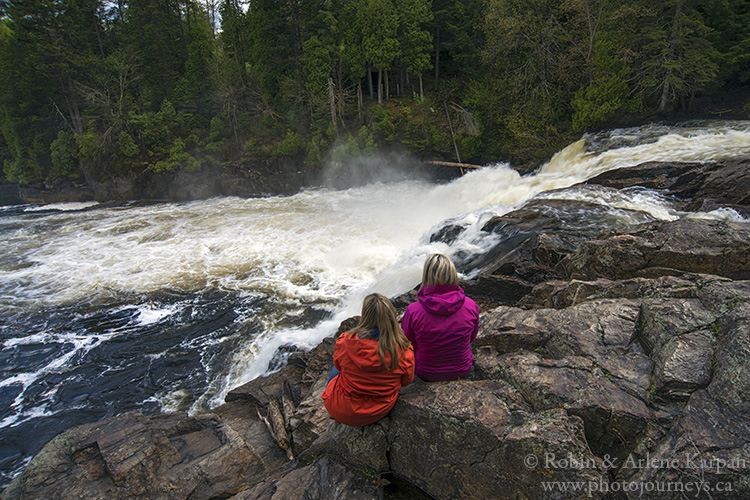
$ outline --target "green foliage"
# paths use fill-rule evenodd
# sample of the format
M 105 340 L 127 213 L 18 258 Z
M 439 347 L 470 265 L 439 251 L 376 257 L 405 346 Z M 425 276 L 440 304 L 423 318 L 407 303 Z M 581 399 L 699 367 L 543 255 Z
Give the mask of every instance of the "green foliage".
M 382 105 L 378 105 L 371 108 L 372 126 L 372 130 L 381 137 L 382 140 L 389 142 L 395 140 L 397 129 L 396 120 L 400 120 L 402 115 L 397 108 L 395 118 L 394 115 L 388 107 Z
M 56 140 L 51 143 L 50 148 L 50 154 L 53 168 L 48 176 L 52 179 L 69 177 L 74 174 L 78 166 L 75 140 L 73 134 L 63 131 L 59 131 Z
M 174 172 L 182 168 L 188 171 L 197 170 L 201 166 L 200 162 L 187 152 L 185 150 L 187 146 L 186 142 L 179 138 L 174 141 L 169 149 L 169 153 L 168 157 L 151 165 L 151 169 L 158 173 Z
M 121 131 L 118 137 L 118 150 L 121 155 L 131 158 L 138 155 L 140 150 L 130 134 L 125 131 Z
M 391 0 L 367 0 L 363 6 L 361 11 L 363 31 L 363 46 L 365 59 L 371 62 L 374 67 L 380 70 L 389 70 L 401 47 L 397 36 L 399 15 L 394 4 Z
M 419 75 L 431 67 L 430 54 L 433 39 L 432 35 L 424 26 L 430 23 L 433 18 L 430 0 L 395 0 L 395 6 L 399 13 L 399 27 L 398 31 L 399 45 L 402 51 L 402 58 L 408 71 Z
M 723 97 L 723 92 L 746 93 L 750 82 L 750 8 L 745 0 L 637 0 L 629 3 L 606 0 L 332 0 L 327 2 L 262 0 L 208 2 L 63 0 L 55 2 L 3 2 L 0 23 L 0 125 L 3 171 L 8 180 L 24 183 L 81 175 L 110 176 L 151 169 L 162 172 L 197 168 L 209 162 L 232 161 L 240 155 L 302 155 L 310 165 L 325 160 L 333 143 L 340 154 L 370 154 L 378 146 L 393 146 L 426 156 L 453 157 L 454 151 L 443 103 L 456 103 L 452 117 L 471 117 L 473 131 L 454 122 L 455 140 L 463 159 L 517 159 L 533 162 L 554 152 L 583 132 L 616 122 L 687 109 L 697 97 Z M 221 27 L 211 26 L 209 10 L 218 7 Z
M 302 142 L 300 136 L 295 132 L 289 130 L 282 141 L 274 147 L 273 152 L 274 156 L 293 156 L 298 154 L 302 147 Z
M 210 126 L 208 138 L 208 142 L 215 142 L 221 139 L 225 132 L 225 125 L 223 120 L 219 116 L 214 116 L 210 122 Z
M 370 129 L 363 126 L 358 131 L 356 135 L 348 134 L 342 137 L 340 142 L 333 148 L 331 156 L 339 161 L 344 162 L 357 157 L 369 157 L 374 155 L 377 150 L 377 145 Z
M 281 2 L 270 0 L 250 0 L 246 11 L 247 27 L 245 35 L 249 41 L 247 45 L 251 72 L 256 75 L 263 89 L 272 97 L 277 97 L 281 81 L 284 76 L 295 75 L 294 53 L 299 47 L 295 35 L 294 11 L 291 3 Z
M 604 123 L 622 109 L 627 100 L 628 88 L 626 81 L 618 75 L 613 75 L 608 78 L 593 82 L 589 86 L 580 88 L 573 98 L 572 105 L 574 111 L 572 119 L 573 130 L 577 132 L 584 132 L 592 129 Z
M 30 181 L 28 174 L 31 169 L 27 168 L 27 161 L 22 158 L 17 157 L 10 160 L 5 160 L 3 166 L 3 172 L 7 181 L 14 183 L 26 184 Z
M 635 45 L 643 52 L 636 66 L 639 76 L 637 83 L 642 96 L 661 112 L 674 106 L 682 98 L 688 97 L 700 90 L 717 75 L 718 67 L 715 61 L 718 57 L 718 53 L 707 38 L 710 32 L 699 13 L 689 7 L 688 3 L 683 0 L 664 0 L 653 5 L 653 15 L 644 18 L 641 28 L 644 39 Z
M 76 144 L 79 152 L 79 156 L 82 161 L 94 161 L 97 159 L 101 141 L 101 135 L 92 130 L 88 130 L 84 134 L 76 136 Z

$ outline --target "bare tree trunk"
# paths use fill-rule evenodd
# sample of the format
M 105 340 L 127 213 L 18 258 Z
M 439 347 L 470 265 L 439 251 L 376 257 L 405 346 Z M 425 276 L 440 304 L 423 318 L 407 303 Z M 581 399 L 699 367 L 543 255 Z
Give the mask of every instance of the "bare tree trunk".
M 329 92 L 330 106 L 331 118 L 334 128 L 336 134 L 338 137 L 338 129 L 336 117 L 336 113 L 335 96 L 333 79 L 329 76 L 328 83 Z
M 377 89 L 378 99 L 378 103 L 381 104 L 383 100 L 382 83 L 382 70 L 378 69 L 378 80 Z
M 449 111 L 447 106 L 447 102 L 444 102 L 445 111 L 447 116 L 448 121 L 452 140 L 456 154 L 456 156 L 458 163 L 462 163 L 457 145 L 455 140 L 455 136 Z M 463 174 L 463 169 L 462 172 Z
M 436 92 L 438 89 L 439 74 L 440 60 L 440 29 L 439 26 L 436 34 L 435 57 L 435 69 L 434 88 Z
M 669 96 L 670 84 L 669 79 L 670 78 L 666 77 L 662 85 L 662 91 L 658 108 L 658 112 L 664 112 L 666 109 L 669 102 Z
M 387 69 L 385 72 L 385 100 L 391 99 L 390 98 L 390 88 L 389 84 L 390 80 L 390 73 Z
M 103 43 L 100 31 L 100 26 L 97 19 L 96 10 L 92 11 L 92 18 L 94 26 L 93 27 L 96 35 L 97 43 L 102 58 L 105 58 L 104 44 Z
M 419 75 L 419 81 L 420 97 L 423 101 L 424 99 L 424 95 L 423 80 L 421 72 Z
M 358 110 L 360 113 L 363 107 L 363 99 L 362 86 L 361 82 L 357 82 L 357 94 Z
M 367 74 L 368 86 L 369 94 L 371 101 L 374 97 L 372 79 L 372 69 L 368 62 L 367 69 Z

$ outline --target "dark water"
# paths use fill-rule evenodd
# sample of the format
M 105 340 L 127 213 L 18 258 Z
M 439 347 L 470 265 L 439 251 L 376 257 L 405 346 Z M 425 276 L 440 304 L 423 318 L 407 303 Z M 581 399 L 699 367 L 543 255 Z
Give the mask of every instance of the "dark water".
M 226 292 L 173 294 L 145 297 L 133 304 L 112 304 L 102 308 L 81 309 L 74 306 L 44 309 L 18 317 L 3 317 L 0 339 L 4 346 L 0 354 L 0 378 L 6 382 L 0 389 L 0 420 L 3 424 L 0 440 L 0 467 L 4 487 L 12 476 L 42 445 L 67 428 L 133 410 L 148 414 L 158 413 L 166 405 L 169 409 L 186 411 L 207 397 L 206 391 L 226 372 L 227 364 L 243 343 L 257 335 L 263 328 L 258 319 L 280 306 L 267 297 L 249 298 Z M 302 327 L 316 324 L 329 313 L 311 307 L 304 316 L 295 318 L 296 325 Z M 29 335 L 25 332 L 44 332 Z

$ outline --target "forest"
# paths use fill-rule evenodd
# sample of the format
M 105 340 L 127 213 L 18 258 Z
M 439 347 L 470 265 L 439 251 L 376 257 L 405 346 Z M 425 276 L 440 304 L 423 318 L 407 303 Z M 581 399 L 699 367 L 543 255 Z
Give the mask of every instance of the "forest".
M 327 159 L 369 155 L 386 148 L 423 158 L 477 163 L 502 160 L 534 163 L 587 132 L 607 126 L 673 117 L 699 109 L 719 118 L 736 106 L 750 116 L 750 3 L 745 0 L 278 0 L 26 0 L 0 2 L 0 157 L 6 182 L 22 184 L 117 177 L 146 171 L 169 172 L 229 164 L 245 158 L 293 156 L 306 165 L 318 165 Z

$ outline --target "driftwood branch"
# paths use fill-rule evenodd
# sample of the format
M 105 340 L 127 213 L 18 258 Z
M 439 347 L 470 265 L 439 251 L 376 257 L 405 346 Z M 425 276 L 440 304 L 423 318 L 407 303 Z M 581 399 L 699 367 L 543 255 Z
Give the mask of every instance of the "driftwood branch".
M 269 402 L 268 407 L 268 415 L 277 443 L 286 453 L 289 460 L 293 460 L 294 456 L 293 455 L 291 441 L 279 402 L 276 398 L 272 398 Z
M 282 407 L 284 419 L 286 426 L 287 431 L 291 432 L 290 422 L 293 417 L 295 408 L 290 386 L 288 381 L 286 379 L 282 385 Z

